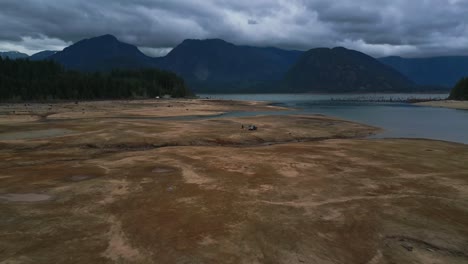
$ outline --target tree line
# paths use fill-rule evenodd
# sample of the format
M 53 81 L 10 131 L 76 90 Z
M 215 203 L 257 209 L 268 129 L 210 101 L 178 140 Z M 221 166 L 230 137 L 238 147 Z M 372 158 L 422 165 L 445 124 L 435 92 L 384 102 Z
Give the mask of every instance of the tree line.
M 468 100 L 468 77 L 465 77 L 460 80 L 451 91 L 450 95 L 448 99 L 453 100 Z
M 0 58 L 0 100 L 55 100 L 59 99 L 70 100 L 113 99 L 138 98 L 153 98 L 157 96 L 170 95 L 174 97 L 183 97 L 191 95 L 191 91 L 186 86 L 183 79 L 173 73 L 155 69 L 125 70 L 115 70 L 104 73 L 97 72 L 93 73 L 88 73 L 66 70 L 60 65 L 52 61 L 13 60 Z

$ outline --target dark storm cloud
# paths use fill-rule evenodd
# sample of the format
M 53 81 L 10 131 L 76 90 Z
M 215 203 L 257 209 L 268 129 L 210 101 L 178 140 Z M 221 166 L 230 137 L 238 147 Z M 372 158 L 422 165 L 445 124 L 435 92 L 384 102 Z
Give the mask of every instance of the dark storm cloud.
M 284 48 L 305 50 L 310 48 L 322 46 L 344 46 L 360 50 L 376 56 L 392 55 L 415 56 L 423 56 L 453 54 L 468 54 L 468 30 L 467 26 L 468 0 L 341 0 L 337 1 L 321 0 L 203 0 L 97 0 L 93 1 L 71 0 L 1 0 L 0 5 L 0 50 L 12 49 L 30 53 L 45 49 L 59 49 L 81 39 L 104 34 L 113 34 L 123 41 L 138 45 L 145 53 L 157 56 L 163 55 L 186 38 L 220 38 L 239 44 L 266 46 L 276 46 Z

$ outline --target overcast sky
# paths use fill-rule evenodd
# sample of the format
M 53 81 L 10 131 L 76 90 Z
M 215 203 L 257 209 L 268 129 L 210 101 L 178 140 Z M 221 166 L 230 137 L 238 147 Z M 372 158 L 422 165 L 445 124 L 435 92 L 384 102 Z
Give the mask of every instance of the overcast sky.
M 219 38 L 238 44 L 261 46 L 275 46 L 280 48 L 306 50 L 311 48 L 341 46 L 362 51 L 374 56 L 399 55 L 409 57 L 419 57 L 441 55 L 468 55 L 468 0 L 264 0 L 92 0 L 0 0 L 0 51 L 15 50 L 30 54 L 42 50 L 59 50 L 81 39 L 111 33 L 121 40 L 138 46 L 146 54 L 156 56 L 164 54 L 185 39 L 190 38 L 202 39 L 209 38 Z

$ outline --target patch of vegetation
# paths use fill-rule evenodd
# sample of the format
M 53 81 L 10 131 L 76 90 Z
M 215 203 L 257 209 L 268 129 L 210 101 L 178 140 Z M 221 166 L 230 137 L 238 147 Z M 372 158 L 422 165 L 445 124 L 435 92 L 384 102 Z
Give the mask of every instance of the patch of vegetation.
M 37 61 L 4 59 L 0 58 L 0 100 L 48 100 L 63 99 L 67 100 L 102 99 L 149 98 L 168 94 L 174 97 L 182 97 L 191 95 L 190 91 L 186 86 L 183 79 L 172 73 L 155 69 L 125 70 L 114 70 L 107 73 L 86 73 L 66 70 L 58 64 L 52 61 Z
M 468 100 L 468 77 L 464 77 L 466 78 L 463 78 L 459 81 L 458 82 L 452 90 L 448 99 L 453 100 Z

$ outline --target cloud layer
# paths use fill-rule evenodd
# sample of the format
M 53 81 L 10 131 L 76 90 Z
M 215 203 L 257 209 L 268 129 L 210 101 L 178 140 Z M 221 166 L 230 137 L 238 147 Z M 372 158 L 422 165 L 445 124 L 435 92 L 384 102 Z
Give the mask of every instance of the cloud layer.
M 139 46 L 145 53 L 152 55 L 163 55 L 186 38 L 221 38 L 237 44 L 261 46 L 274 46 L 289 49 L 305 50 L 316 47 L 344 46 L 362 51 L 375 56 L 400 55 L 414 57 L 444 55 L 468 55 L 468 0 L 339 0 L 335 1 L 323 0 L 173 0 L 99 0 L 93 1 L 71 0 L 1 0 L 0 5 L 0 50 L 17 50 L 22 52 L 31 53 L 47 49 L 61 49 L 81 39 L 111 33 L 123 41 Z

